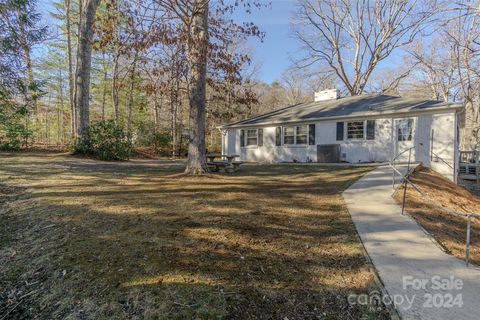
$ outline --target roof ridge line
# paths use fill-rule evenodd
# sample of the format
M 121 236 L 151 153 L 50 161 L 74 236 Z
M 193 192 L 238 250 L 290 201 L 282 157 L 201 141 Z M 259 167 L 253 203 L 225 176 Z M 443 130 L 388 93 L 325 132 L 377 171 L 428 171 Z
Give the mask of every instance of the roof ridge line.
M 265 113 L 252 117 L 244 119 L 231 123 L 223 125 L 222 127 L 225 127 L 235 125 L 248 120 L 255 120 L 260 119 L 263 117 L 268 116 L 276 112 L 278 112 L 291 108 L 304 104 L 312 103 L 310 102 L 305 102 L 303 103 L 299 103 L 292 105 L 288 106 L 275 110 Z

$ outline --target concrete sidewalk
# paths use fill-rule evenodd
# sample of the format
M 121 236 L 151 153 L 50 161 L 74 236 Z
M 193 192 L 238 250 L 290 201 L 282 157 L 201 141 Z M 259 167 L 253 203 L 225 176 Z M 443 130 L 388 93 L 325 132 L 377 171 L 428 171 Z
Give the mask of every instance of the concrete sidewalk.
M 401 208 L 392 198 L 392 169 L 387 166 L 381 166 L 364 176 L 343 193 L 347 206 L 360 237 L 390 297 L 397 302 L 395 306 L 403 319 L 480 319 L 480 269 L 476 267 L 466 267 L 464 262 L 443 252 L 440 248 L 423 230 L 414 220 L 407 215 L 401 216 Z M 406 167 L 401 167 L 401 172 L 406 172 Z

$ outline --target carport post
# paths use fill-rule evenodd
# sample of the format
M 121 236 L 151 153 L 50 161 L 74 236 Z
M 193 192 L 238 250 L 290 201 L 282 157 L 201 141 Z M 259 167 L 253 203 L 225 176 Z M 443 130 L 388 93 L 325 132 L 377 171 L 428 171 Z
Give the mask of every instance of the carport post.
M 467 214 L 467 225 L 466 244 L 466 257 L 465 255 L 466 264 L 467 268 L 469 265 L 469 261 L 470 243 L 471 219 L 472 215 L 471 214 Z

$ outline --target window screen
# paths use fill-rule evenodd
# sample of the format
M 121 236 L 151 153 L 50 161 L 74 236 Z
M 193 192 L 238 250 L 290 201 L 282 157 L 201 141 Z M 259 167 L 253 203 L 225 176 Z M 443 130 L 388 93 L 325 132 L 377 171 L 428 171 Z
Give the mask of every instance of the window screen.
M 302 145 L 303 144 L 307 144 L 308 134 L 308 126 L 304 125 L 306 126 L 297 126 L 296 129 L 296 144 Z
M 413 119 L 400 119 L 402 120 L 397 120 L 397 137 L 398 141 L 410 141 L 412 140 L 413 126 Z
M 347 125 L 347 138 L 350 139 L 363 139 L 364 137 L 364 122 L 362 121 L 356 121 L 354 122 L 348 122 Z
M 258 139 L 257 134 L 257 130 L 255 129 L 248 129 L 247 132 L 247 144 L 245 145 L 250 146 L 257 145 L 257 141 Z
M 295 127 L 284 127 L 284 144 L 294 144 L 295 142 Z

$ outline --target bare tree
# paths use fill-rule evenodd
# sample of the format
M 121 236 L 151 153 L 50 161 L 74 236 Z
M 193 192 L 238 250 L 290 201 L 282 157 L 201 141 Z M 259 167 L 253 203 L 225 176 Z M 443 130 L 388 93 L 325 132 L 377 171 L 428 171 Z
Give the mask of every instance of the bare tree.
M 452 96 L 455 96 L 456 70 L 452 47 L 443 37 L 436 37 L 430 46 L 424 46 L 419 40 L 409 51 L 412 61 L 411 66 L 417 66 L 416 70 L 420 77 L 417 81 L 425 83 L 429 86 L 432 98 L 436 100 L 441 100 L 448 102 Z
M 77 130 L 77 121 L 76 117 L 77 113 L 75 108 L 74 93 L 74 73 L 73 58 L 72 35 L 72 28 L 71 5 L 71 0 L 65 0 L 65 24 L 66 30 L 65 30 L 67 42 L 68 71 L 69 95 L 69 100 L 71 116 L 71 124 L 70 122 L 71 130 L 71 134 L 73 139 L 75 138 Z
M 464 120 L 460 123 L 461 129 L 461 148 L 477 149 L 480 144 L 480 9 L 480 1 L 475 1 L 464 4 L 460 4 L 456 11 L 456 17 L 452 19 L 445 29 L 447 40 L 451 44 L 458 81 L 457 85 L 460 91 L 460 95 L 463 99 L 465 103 Z
M 242 55 L 238 56 L 228 54 L 228 47 L 233 41 L 251 36 L 262 36 L 257 27 L 252 23 L 236 24 L 231 18 L 226 16 L 233 13 L 236 7 L 242 3 L 248 13 L 251 6 L 261 7 L 257 0 L 240 0 L 235 3 L 224 1 L 196 0 L 154 0 L 168 12 L 181 28 L 163 28 L 164 32 L 159 32 L 164 41 L 174 41 L 186 43 L 186 49 L 188 69 L 187 82 L 189 106 L 189 132 L 188 159 L 185 173 L 196 175 L 207 172 L 205 139 L 207 71 L 207 61 L 211 66 L 208 71 L 213 71 L 208 76 L 218 76 L 220 72 L 227 76 L 237 72 L 238 68 L 247 58 Z M 173 38 L 171 34 L 173 30 L 175 34 Z M 214 7 L 211 11 L 210 6 Z
M 350 95 L 358 95 L 364 91 L 374 70 L 397 49 L 411 43 L 417 35 L 421 33 L 432 20 L 438 11 L 437 1 L 375 0 L 299 0 L 299 10 L 294 23 L 294 34 L 300 42 L 305 53 L 305 57 L 298 62 L 306 67 L 318 63 L 325 63 L 330 67 L 345 86 Z
M 190 35 L 187 43 L 188 61 L 190 71 L 189 92 L 190 115 L 189 118 L 190 125 L 187 168 L 185 172 L 191 174 L 201 174 L 208 171 L 205 156 L 206 151 L 205 144 L 205 115 L 207 64 L 207 54 L 209 38 L 208 33 L 208 20 L 209 2 L 205 0 L 193 0 L 193 14 L 190 27 Z
M 139 54 L 139 51 L 136 47 L 134 54 L 131 68 L 130 73 L 130 86 L 128 95 L 127 106 L 127 120 L 126 129 L 127 135 L 131 140 L 132 132 L 133 111 L 134 105 L 134 97 L 136 81 L 137 71 L 137 66 Z
M 27 74 L 27 83 L 29 95 L 29 99 L 32 104 L 34 110 L 37 115 L 38 113 L 38 106 L 37 99 L 34 92 L 34 85 L 33 68 L 31 56 L 31 47 L 28 40 L 28 34 L 26 23 L 25 12 L 21 12 L 20 10 L 26 10 L 26 5 L 24 8 L 23 5 L 21 9 L 19 6 L 17 13 L 19 17 L 18 19 L 19 23 L 19 35 L 20 43 L 22 47 L 24 60 L 25 62 Z
M 302 69 L 294 68 L 289 68 L 282 74 L 281 79 L 281 83 L 286 90 L 286 100 L 289 105 L 292 105 L 312 100 L 313 96 L 313 92 L 311 93 L 309 92 L 308 83 L 308 77 Z
M 75 81 L 76 91 L 75 104 L 79 114 L 79 122 L 77 128 L 78 139 L 83 140 L 88 139 L 89 117 L 89 102 L 91 63 L 92 48 L 93 26 L 97 8 L 101 0 L 83 0 L 82 5 L 80 19 L 78 41 L 77 64 Z

